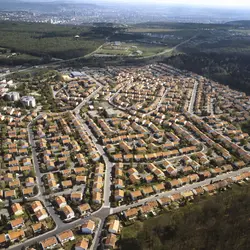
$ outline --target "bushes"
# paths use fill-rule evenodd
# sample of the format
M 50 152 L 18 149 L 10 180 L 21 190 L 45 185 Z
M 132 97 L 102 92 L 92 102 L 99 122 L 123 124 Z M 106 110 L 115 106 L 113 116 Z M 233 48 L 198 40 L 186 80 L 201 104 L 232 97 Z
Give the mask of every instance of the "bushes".
M 188 70 L 207 77 L 222 84 L 229 85 L 231 88 L 243 91 L 249 94 L 250 93 L 249 74 L 250 76 L 249 63 L 249 53 L 244 54 L 240 52 L 230 53 L 221 53 L 218 49 L 218 53 L 213 53 L 193 52 L 190 50 L 186 50 L 187 53 L 171 57 L 167 59 L 164 59 L 164 62 L 173 66 L 177 68 Z
M 139 228 L 133 225 L 123 229 L 121 244 L 121 250 L 131 249 L 156 250 L 164 249 L 178 250 L 183 249 L 216 249 L 220 250 L 229 249 L 248 249 L 250 242 L 249 236 L 250 230 L 249 221 L 250 209 L 249 205 L 250 199 L 250 186 L 241 187 L 235 186 L 234 189 L 217 195 L 213 197 L 208 197 L 185 207 L 166 213 L 156 218 L 150 219 L 144 222 L 143 227 Z

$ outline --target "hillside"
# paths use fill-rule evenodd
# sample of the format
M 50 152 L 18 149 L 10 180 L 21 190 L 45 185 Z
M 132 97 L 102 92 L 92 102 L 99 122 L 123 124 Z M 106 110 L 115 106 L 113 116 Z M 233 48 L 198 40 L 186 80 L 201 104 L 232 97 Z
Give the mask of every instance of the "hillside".
M 235 186 L 232 190 L 217 195 L 213 197 L 206 197 L 197 202 L 191 203 L 177 210 L 167 212 L 156 218 L 152 218 L 144 222 L 137 222 L 130 226 L 123 229 L 121 244 L 122 250 L 173 250 L 209 250 L 213 249 L 220 250 L 224 250 L 249 249 L 250 241 L 249 235 L 250 231 L 250 226 L 249 222 L 250 210 L 249 204 L 250 200 L 250 186 L 240 187 Z
M 250 20 L 237 20 L 239 21 L 234 21 L 228 22 L 225 24 L 230 25 L 245 26 L 246 26 L 250 27 Z
M 83 56 L 93 51 L 103 43 L 106 35 L 101 32 L 96 32 L 92 28 L 81 26 L 59 25 L 37 23 L 7 22 L 0 22 L 0 47 L 8 49 L 12 52 L 26 54 L 42 58 L 46 58 L 47 60 L 53 57 L 62 59 L 66 59 Z M 4 54 L 1 55 L 0 60 L 3 60 Z M 78 39 L 75 39 L 76 34 L 80 36 Z M 11 58 L 15 65 L 15 59 Z

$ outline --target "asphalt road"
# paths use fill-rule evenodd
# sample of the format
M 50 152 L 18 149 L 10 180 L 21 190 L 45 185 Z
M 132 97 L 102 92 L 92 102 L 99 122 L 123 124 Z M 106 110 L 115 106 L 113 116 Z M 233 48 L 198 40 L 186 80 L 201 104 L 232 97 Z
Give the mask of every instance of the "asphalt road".
M 85 100 L 78 105 L 73 111 L 76 111 L 74 112 L 79 113 L 82 107 L 95 95 L 103 88 L 103 86 L 99 86 L 95 91 L 86 98 L 85 99 Z
M 91 216 L 80 219 L 79 219 L 70 223 L 63 223 L 62 225 L 58 226 L 53 230 L 44 234 L 38 236 L 31 239 L 27 240 L 23 243 L 10 247 L 8 248 L 14 250 L 19 250 L 23 247 L 26 247 L 41 241 L 53 236 L 63 231 L 68 230 L 81 225 L 82 224 L 87 220 L 95 218 L 96 217 Z
M 153 55 L 141 57 L 141 58 L 146 59 L 153 58 L 157 56 L 161 56 L 165 54 L 173 51 L 182 45 L 187 43 L 196 37 L 198 36 L 196 35 L 195 35 L 190 38 L 184 41 L 169 49 L 167 49 L 163 51 Z
M 84 128 L 88 134 L 92 139 L 98 151 L 103 158 L 105 162 L 106 168 L 105 172 L 105 176 L 104 197 L 103 195 L 104 202 L 102 207 L 97 211 L 92 213 L 92 215 L 83 219 L 79 219 L 74 221 L 70 223 L 65 223 L 61 221 L 58 214 L 56 214 L 54 208 L 45 200 L 45 196 L 43 196 L 41 188 L 42 184 L 40 176 L 41 176 L 39 169 L 39 164 L 37 160 L 35 149 L 35 143 L 33 139 L 33 135 L 29 124 L 28 128 L 29 134 L 29 141 L 32 146 L 33 160 L 35 168 L 37 175 L 37 181 L 40 188 L 40 192 L 38 196 L 30 199 L 38 199 L 42 201 L 45 205 L 49 213 L 54 220 L 56 224 L 56 228 L 49 232 L 26 241 L 18 245 L 11 247 L 11 249 L 18 250 L 22 249 L 20 247 L 25 247 L 55 235 L 65 230 L 73 228 L 82 224 L 86 220 L 95 217 L 99 218 L 100 225 L 96 231 L 96 235 L 92 245 L 91 249 L 97 249 L 102 230 L 105 220 L 108 215 L 121 212 L 130 208 L 135 207 L 142 205 L 146 202 L 156 200 L 162 197 L 173 195 L 173 194 L 186 191 L 191 190 L 197 187 L 209 184 L 213 181 L 213 182 L 236 176 L 243 172 L 250 171 L 250 167 L 227 173 L 199 182 L 191 184 L 188 184 L 179 188 L 168 191 L 152 196 L 142 199 L 135 203 L 114 208 L 110 208 L 110 203 L 109 198 L 111 194 L 110 190 L 111 184 L 111 172 L 113 165 L 106 156 L 102 146 L 96 142 L 97 140 L 91 131 L 86 124 L 82 119 L 78 113 L 76 116 L 82 124 Z
M 143 204 L 148 201 L 156 200 L 162 197 L 169 196 L 174 194 L 191 190 L 197 187 L 209 184 L 213 181 L 213 182 L 236 176 L 243 172 L 250 171 L 250 167 L 227 173 L 199 182 L 185 185 L 185 186 L 158 194 L 142 199 L 135 203 L 114 208 L 110 208 L 110 202 L 112 179 L 111 171 L 114 164 L 110 162 L 104 151 L 102 146 L 98 142 L 92 132 L 88 127 L 79 114 L 81 108 L 97 93 L 104 87 L 97 81 L 91 77 L 90 78 L 97 83 L 98 87 L 95 91 L 73 110 L 76 114 L 77 119 L 81 122 L 85 130 L 91 138 L 101 156 L 102 156 L 105 163 L 105 173 L 103 197 L 103 206 L 97 211 L 92 213 L 92 215 L 88 217 L 79 219 L 69 223 L 64 223 L 60 218 L 58 214 L 56 214 L 54 209 L 43 194 L 44 193 L 42 179 L 41 181 L 42 174 L 40 173 L 39 164 L 36 154 L 35 146 L 35 142 L 33 137 L 33 133 L 31 129 L 31 123 L 27 126 L 29 138 L 29 141 L 32 147 L 32 154 L 33 162 L 37 178 L 37 182 L 39 191 L 38 195 L 27 200 L 39 200 L 43 202 L 50 215 L 56 223 L 55 229 L 49 232 L 26 241 L 23 243 L 10 247 L 10 249 L 19 250 L 23 247 L 28 246 L 64 231 L 78 226 L 88 219 L 95 218 L 99 218 L 99 226 L 96 231 L 95 237 L 92 244 L 91 249 L 97 249 L 105 220 L 108 215 L 121 212 L 133 207 L 136 207 Z M 190 102 L 188 111 L 193 114 L 193 106 L 194 106 L 198 83 L 195 82 Z M 164 97 L 162 97 L 158 105 L 159 106 Z M 119 93 L 120 89 L 113 96 Z M 27 69 L 23 69 L 19 71 L 24 71 Z M 110 100 L 112 103 L 112 96 Z M 39 118 L 40 114 L 35 120 Z M 177 46 L 180 46 L 182 43 Z
M 139 201 L 132 204 L 120 206 L 121 207 L 111 208 L 111 214 L 112 214 L 121 212 L 130 208 L 136 207 L 140 205 L 143 205 L 145 202 L 152 201 L 156 200 L 160 198 L 169 196 L 177 193 L 184 192 L 191 190 L 197 187 L 203 186 L 212 183 L 210 182 L 214 182 L 226 179 L 232 177 L 234 177 L 242 173 L 250 171 L 250 167 L 242 169 L 236 171 L 230 172 L 223 174 L 217 176 L 213 178 L 210 178 L 200 182 L 196 182 L 192 184 L 188 184 L 179 188 L 175 189 L 151 196 L 148 197 L 140 200 Z
M 35 68 L 34 66 L 22 69 L 16 70 L 13 71 L 8 73 L 2 74 L 0 75 L 0 79 L 4 79 L 6 77 L 15 73 L 23 72 L 26 71 L 35 69 L 42 68 L 55 65 L 56 66 L 61 64 L 61 63 L 74 61 L 75 60 L 83 58 L 87 58 L 91 56 L 99 50 L 105 43 L 103 43 L 103 44 L 93 51 L 88 54 L 84 56 L 74 58 L 63 60 L 64 59 L 59 59 L 56 61 L 40 65 L 37 65 Z
M 198 82 L 195 82 L 193 89 L 192 95 L 191 97 L 189 106 L 188 111 L 189 113 L 193 114 L 193 109 L 195 101 L 196 94 L 198 85 Z
M 111 180 L 112 176 L 111 174 L 113 165 L 114 165 L 113 163 L 109 161 L 108 157 L 106 156 L 102 146 L 101 145 L 97 143 L 97 139 L 95 137 L 92 132 L 87 125 L 80 116 L 81 115 L 77 114 L 77 117 L 82 124 L 85 130 L 92 140 L 100 155 L 102 156 L 105 163 L 105 172 L 104 187 L 104 191 L 103 198 L 104 202 L 103 206 L 109 208 L 110 206 L 110 201 L 109 201 L 111 193 Z

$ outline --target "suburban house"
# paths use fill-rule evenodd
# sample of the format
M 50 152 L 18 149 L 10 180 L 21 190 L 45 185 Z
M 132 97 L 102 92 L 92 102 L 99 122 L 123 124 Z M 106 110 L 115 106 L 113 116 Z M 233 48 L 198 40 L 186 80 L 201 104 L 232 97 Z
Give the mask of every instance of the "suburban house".
M 33 212 L 37 212 L 39 210 L 43 209 L 43 206 L 41 202 L 39 201 L 34 201 L 33 203 L 32 201 L 31 207 L 33 211 Z
M 108 230 L 109 233 L 118 234 L 120 230 L 120 221 L 118 220 L 112 220 L 109 225 Z
M 24 214 L 24 212 L 22 206 L 21 207 L 20 203 L 15 203 L 11 205 L 11 207 L 12 211 L 15 216 L 19 216 L 23 214 Z
M 87 203 L 83 204 L 82 204 L 78 206 L 78 209 L 81 214 L 81 215 L 85 215 L 87 213 L 91 211 L 90 205 Z
M 127 210 L 124 212 L 124 214 L 125 218 L 129 220 L 133 220 L 137 218 L 138 214 L 138 210 L 139 212 L 138 208 L 132 208 Z
M 114 196 L 114 197 L 116 201 L 123 200 L 124 196 L 124 190 L 118 189 L 116 191 L 115 189 Z
M 76 243 L 75 248 L 75 250 L 87 250 L 88 248 L 89 240 L 84 238 L 82 239 Z
M 57 245 L 58 247 L 58 242 L 55 236 L 48 238 L 40 242 L 42 249 L 45 250 L 52 249 L 56 247 Z
M 70 241 L 74 240 L 75 238 L 73 232 L 71 230 L 68 230 L 64 231 L 58 234 L 57 237 L 59 241 L 62 245 L 67 242 Z
M 65 217 L 65 220 L 70 220 L 74 218 L 75 216 L 75 214 L 71 207 L 68 205 L 67 205 L 63 207 L 61 211 L 62 211 Z
M 85 222 L 81 227 L 81 232 L 85 234 L 93 234 L 95 229 L 95 222 L 91 220 L 89 220 Z
M 43 208 L 44 209 L 37 210 L 35 213 L 36 216 L 38 221 L 41 221 L 47 219 L 45 218 L 49 218 L 48 217 L 47 211 Z
M 20 228 L 22 228 L 24 225 L 24 219 L 21 217 L 10 221 L 9 223 L 10 223 L 12 229 L 14 230 Z
M 55 197 L 55 202 L 56 202 L 58 207 L 61 208 L 65 207 L 67 204 L 66 199 L 62 196 L 59 196 Z
M 114 234 L 110 233 L 110 235 L 109 233 L 105 241 L 104 245 L 106 249 L 114 249 L 115 247 L 116 242 L 117 240 L 117 236 Z
M 143 197 L 143 196 L 140 190 L 135 190 L 137 191 L 131 191 L 130 194 L 132 200 L 137 200 Z

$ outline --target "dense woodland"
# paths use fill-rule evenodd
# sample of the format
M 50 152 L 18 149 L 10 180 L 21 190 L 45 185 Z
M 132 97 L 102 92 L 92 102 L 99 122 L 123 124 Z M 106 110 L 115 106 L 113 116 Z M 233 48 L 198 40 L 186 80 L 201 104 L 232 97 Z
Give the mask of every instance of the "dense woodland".
M 57 58 L 66 59 L 83 56 L 91 52 L 100 46 L 104 41 L 106 33 L 99 30 L 92 29 L 89 27 L 81 26 L 59 25 L 36 23 L 30 23 L 0 22 L 0 47 L 10 49 L 12 53 L 18 52 L 34 56 L 40 57 L 44 60 L 49 59 L 53 57 Z M 75 38 L 76 34 L 80 36 L 78 39 Z M 0 62 L 4 60 L 0 56 Z M 15 61 L 14 59 L 14 64 L 18 64 Z
M 188 70 L 207 77 L 223 84 L 229 85 L 232 88 L 240 90 L 250 94 L 250 67 L 249 63 L 250 59 L 250 55 L 236 54 L 212 53 L 191 53 L 187 54 L 183 54 L 171 57 L 163 61 L 178 68 Z
M 249 249 L 250 244 L 250 240 L 249 236 L 250 232 L 250 186 L 240 187 L 234 185 L 233 189 L 212 197 L 201 198 L 201 200 L 190 203 L 176 210 L 170 212 L 166 212 L 162 215 L 156 218 L 151 218 L 143 223 L 138 221 L 133 225 L 124 228 L 122 238 L 120 242 L 122 250 L 186 250 L 231 250 L 240 249 L 242 250 Z

